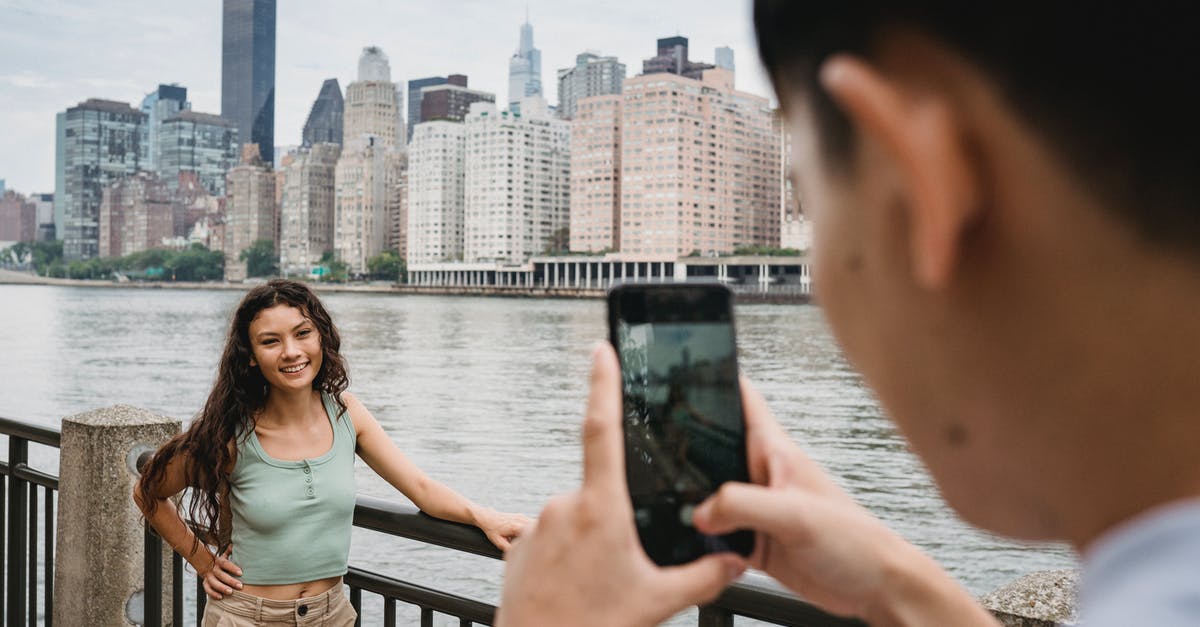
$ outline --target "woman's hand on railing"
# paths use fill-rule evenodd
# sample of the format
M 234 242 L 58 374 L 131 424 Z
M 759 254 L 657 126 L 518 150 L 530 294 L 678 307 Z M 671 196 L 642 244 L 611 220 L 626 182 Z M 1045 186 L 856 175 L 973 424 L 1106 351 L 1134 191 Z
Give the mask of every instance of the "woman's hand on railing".
M 212 564 L 206 572 L 198 572 L 198 576 L 201 578 L 205 592 L 214 600 L 219 600 L 236 590 L 242 590 L 242 583 L 237 577 L 243 576 L 242 570 L 229 559 L 232 547 L 220 556 L 216 556 Z
M 494 545 L 502 551 L 507 552 L 513 541 L 534 521 L 527 516 L 517 513 L 506 513 L 488 509 L 484 511 L 479 517 L 477 525 Z
M 620 377 L 615 352 L 606 342 L 595 351 L 589 401 L 583 429 L 584 451 L 584 485 L 576 492 L 552 499 L 534 524 L 513 544 L 508 554 L 502 602 L 497 614 L 496 626 L 552 625 L 593 626 L 623 625 L 633 627 L 655 625 L 688 606 L 713 600 L 744 568 L 744 561 L 734 554 L 710 555 L 683 566 L 661 568 L 652 563 L 641 547 L 634 525 L 632 506 L 625 483 L 624 440 L 622 433 Z

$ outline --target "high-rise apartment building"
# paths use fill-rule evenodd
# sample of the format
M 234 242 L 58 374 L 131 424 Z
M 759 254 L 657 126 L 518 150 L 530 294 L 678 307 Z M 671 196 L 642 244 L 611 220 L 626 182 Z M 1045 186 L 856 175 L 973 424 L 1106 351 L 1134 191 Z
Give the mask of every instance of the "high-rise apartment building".
M 302 146 L 308 147 L 321 143 L 332 143 L 340 146 L 343 141 L 344 100 L 340 85 L 335 77 L 324 81 L 318 96 L 314 102 L 304 126 L 302 133 Z
M 461 261 L 463 253 L 466 136 L 463 123 L 438 120 L 425 122 L 414 127 L 413 139 L 409 147 L 407 239 L 407 264 Z
M 420 119 L 424 122 L 438 120 L 446 120 L 459 122 L 464 121 L 471 105 L 476 102 L 495 102 L 495 95 L 488 92 L 470 89 L 463 85 L 449 83 L 423 88 L 421 94 L 421 115 Z
M 276 26 L 276 0 L 223 0 L 221 116 L 233 122 L 237 127 L 239 142 L 258 144 L 260 153 L 269 160 L 272 156 L 275 144 L 274 137 Z
M 469 262 L 492 261 L 523 263 L 534 255 L 541 254 L 568 227 L 570 191 L 570 131 L 568 123 L 553 116 L 542 97 L 535 96 L 523 99 L 520 104 L 521 113 L 498 112 L 494 104 L 480 103 L 473 105 L 466 121 L 466 157 L 464 240 L 464 260 Z
M 575 67 L 558 70 L 558 93 L 559 97 L 558 116 L 568 120 L 575 116 L 577 102 L 587 97 L 616 94 L 620 94 L 626 71 L 625 65 L 619 62 L 616 57 L 602 57 L 592 51 L 577 55 Z
M 526 97 L 542 95 L 541 70 L 541 52 L 533 45 L 533 28 L 527 17 L 526 21 L 520 28 L 519 44 L 518 48 L 511 58 L 509 66 L 509 110 L 515 113 L 520 113 L 520 101 Z
M 366 47 L 360 57 L 358 78 L 347 87 L 344 108 L 344 144 L 348 150 L 353 149 L 357 141 L 362 144 L 364 136 L 373 136 L 377 139 L 372 143 L 378 148 L 389 148 L 403 146 L 402 96 L 396 83 L 391 82 L 387 56 L 378 47 Z
M 570 123 L 571 135 L 570 184 L 570 251 L 595 253 L 617 250 L 620 244 L 621 169 L 621 127 L 622 97 L 617 94 L 580 99 L 576 114 Z
M 440 85 L 451 84 L 466 88 L 468 84 L 468 76 L 459 74 L 453 74 L 447 77 L 428 77 L 409 81 L 407 85 L 408 97 L 407 111 L 408 115 L 407 124 L 407 137 L 410 142 L 415 125 L 428 120 L 422 118 L 422 88 Z
M 338 161 L 335 171 L 334 249 L 337 256 L 354 273 L 365 273 L 367 260 L 383 251 L 389 227 L 387 212 L 387 175 L 385 171 L 388 162 L 385 153 L 392 147 L 376 143 L 377 136 L 366 135 L 364 142 L 344 151 Z
M 275 198 L 275 177 L 270 167 L 261 158 L 257 144 L 243 144 L 241 164 L 230 170 L 227 176 L 226 216 L 224 225 L 223 248 L 225 255 L 225 279 L 231 281 L 239 281 L 247 278 L 247 263 L 240 259 L 241 253 L 260 240 L 268 240 L 278 245 L 278 223 Z
M 386 230 L 383 249 L 395 252 L 403 259 L 407 257 L 407 198 L 408 154 L 402 150 L 390 150 L 385 153 L 384 180 Z
M 154 248 L 161 248 L 175 236 L 175 215 L 171 191 L 166 183 L 153 173 L 143 171 L 115 182 L 104 190 L 99 219 L 99 257 L 119 257 Z
M 126 103 L 95 99 L 89 99 L 59 115 L 59 171 L 57 175 L 61 182 L 62 236 L 64 261 L 71 261 L 95 258 L 99 252 L 99 211 L 104 189 L 116 181 L 139 170 L 144 152 L 140 144 L 147 115 Z M 56 203 L 60 194 L 56 192 Z
M 191 105 L 187 100 L 187 88 L 175 84 L 169 85 L 159 85 L 156 90 L 146 95 L 141 104 L 141 111 L 147 115 L 147 122 L 143 127 L 141 146 L 145 150 L 141 160 L 143 169 L 157 171 L 159 163 L 158 159 L 160 150 L 159 133 L 161 124 L 181 111 L 189 109 Z
M 734 74 L 721 68 L 704 71 L 701 81 L 670 73 L 647 74 L 626 80 L 622 100 L 621 202 L 620 252 L 668 258 L 697 252 L 727 254 L 742 246 L 779 246 L 779 138 L 768 99 L 734 90 Z
M 291 162 L 284 167 L 284 183 L 281 201 L 281 218 L 280 249 L 281 269 L 286 273 L 306 272 L 322 258 L 323 252 L 334 249 L 335 175 L 335 169 L 342 149 L 337 143 L 318 143 L 293 152 Z
M 733 48 L 728 47 L 718 47 L 715 51 L 715 65 L 720 68 L 735 72 L 735 60 Z
M 54 195 L 47 193 L 37 193 L 29 195 L 29 201 L 35 205 L 36 209 L 37 230 L 36 239 L 39 241 L 52 241 L 56 238 L 54 220 Z
M 37 207 L 24 196 L 12 190 L 0 192 L 0 241 L 5 243 L 34 241 L 37 234 Z
M 705 70 L 713 69 L 715 65 L 689 60 L 689 43 L 687 38 L 682 36 L 657 39 L 657 55 L 643 61 L 643 74 L 669 73 L 700 80 Z
M 166 184 L 173 189 L 177 187 L 181 172 L 194 172 L 208 193 L 215 196 L 225 196 L 226 173 L 238 164 L 240 151 L 236 126 L 230 121 L 215 115 L 183 110 L 161 123 L 158 133 L 159 141 L 158 172 Z

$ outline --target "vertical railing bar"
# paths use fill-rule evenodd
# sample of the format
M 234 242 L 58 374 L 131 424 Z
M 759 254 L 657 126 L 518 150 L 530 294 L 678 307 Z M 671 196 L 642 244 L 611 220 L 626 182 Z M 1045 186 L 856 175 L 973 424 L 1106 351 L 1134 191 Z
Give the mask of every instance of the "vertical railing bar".
M 28 523 L 28 571 L 27 578 L 28 584 L 27 589 L 28 627 L 37 627 L 37 540 L 38 530 L 37 519 L 39 498 L 36 485 L 31 484 L 29 492 Z
M 473 623 L 473 622 L 465 618 L 460 618 L 459 622 L 459 626 L 462 627 L 472 627 Z
M 358 615 L 355 621 L 355 627 L 361 627 L 362 621 L 361 612 L 362 614 L 361 603 L 361 589 L 351 585 L 350 590 L 350 601 L 352 606 Z
M 162 619 L 162 541 L 153 531 L 147 522 L 144 531 L 144 576 L 143 599 L 143 627 L 161 627 Z
M 182 556 L 178 553 L 172 550 L 172 625 L 183 625 L 184 619 L 183 611 L 184 605 L 184 582 L 183 561 Z
M 734 623 L 734 614 L 729 610 L 715 606 L 709 605 L 700 608 L 699 612 L 698 623 L 698 627 L 733 627 Z
M 196 605 L 197 609 L 196 614 L 196 627 L 202 627 L 203 618 L 207 601 L 207 595 L 203 586 L 203 580 L 198 575 L 196 578 L 196 592 L 197 596 Z
M 8 519 L 9 519 L 7 556 L 8 560 L 7 585 L 7 626 L 12 627 L 20 627 L 25 619 L 25 559 L 26 531 L 24 524 L 26 513 L 28 489 L 28 483 L 18 479 L 11 474 L 18 466 L 28 462 L 28 441 L 18 437 L 9 435 L 9 446 L 8 466 L 10 474 L 10 488 L 8 492 Z
M 55 522 L 54 511 L 55 491 L 49 487 L 45 487 L 45 506 L 44 510 L 45 518 L 44 522 L 45 530 L 44 565 L 43 569 L 44 577 L 44 627 L 52 627 L 54 588 L 54 544 L 55 540 L 54 533 L 54 526 Z
M 427 607 L 421 606 L 421 627 L 433 627 L 433 621 L 434 613 L 432 609 Z
M 393 597 L 385 596 L 384 599 L 384 623 L 385 627 L 395 627 L 396 623 L 396 618 L 395 614 L 396 610 L 396 601 Z
M 0 502 L 0 509 L 4 510 L 4 515 L 0 517 L 0 575 L 3 575 L 6 569 L 6 555 L 8 522 L 7 517 L 7 487 L 12 478 L 6 475 L 0 478 Z M 0 582 L 0 617 L 7 616 L 4 612 L 7 595 L 3 584 Z

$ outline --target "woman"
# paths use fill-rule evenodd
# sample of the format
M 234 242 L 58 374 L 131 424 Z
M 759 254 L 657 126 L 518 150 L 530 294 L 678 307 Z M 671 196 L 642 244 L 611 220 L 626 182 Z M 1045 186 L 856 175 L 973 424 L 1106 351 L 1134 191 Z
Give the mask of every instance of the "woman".
M 279 620 L 298 624 L 353 625 L 356 615 L 342 592 L 341 578 L 346 573 L 355 498 L 353 458 L 356 453 L 375 471 L 431 516 L 478 526 L 503 551 L 530 519 L 481 507 L 430 478 L 404 456 L 365 407 L 347 390 L 348 380 L 337 331 L 327 311 L 309 288 L 293 281 L 275 280 L 249 291 L 236 310 L 213 389 L 202 411 L 185 432 L 162 445 L 143 473 L 133 497 L 154 529 L 194 567 L 212 601 L 207 606 L 203 624 L 235 627 Z M 213 530 L 201 540 L 183 519 L 171 498 L 186 488 L 193 489 L 187 513 L 197 528 Z

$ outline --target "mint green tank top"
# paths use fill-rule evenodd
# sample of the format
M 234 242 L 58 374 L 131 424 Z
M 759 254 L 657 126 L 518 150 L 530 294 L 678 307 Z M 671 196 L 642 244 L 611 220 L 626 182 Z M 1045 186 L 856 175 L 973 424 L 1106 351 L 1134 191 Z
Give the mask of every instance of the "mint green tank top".
M 254 432 L 238 440 L 236 464 L 230 478 L 230 503 L 232 518 L 232 559 L 243 571 L 242 581 L 247 584 L 266 585 L 297 583 L 344 575 L 347 571 L 355 499 L 354 462 L 356 447 L 356 434 L 349 413 L 337 417 L 338 406 L 331 396 L 323 394 L 322 399 L 333 430 L 333 444 L 329 451 L 317 458 L 292 461 L 275 459 L 266 454 Z

